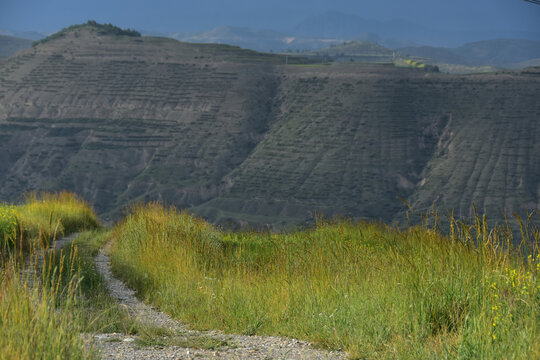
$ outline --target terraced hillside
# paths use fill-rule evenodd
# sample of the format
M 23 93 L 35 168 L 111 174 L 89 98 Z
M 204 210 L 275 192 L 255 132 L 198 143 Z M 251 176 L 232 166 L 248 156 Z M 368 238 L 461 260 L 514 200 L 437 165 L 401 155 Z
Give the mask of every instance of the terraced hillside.
M 289 67 L 284 71 L 274 116 L 277 120 L 263 139 L 244 162 L 225 178 L 233 185 L 229 193 L 204 205 L 204 214 L 210 217 L 219 211 L 208 211 L 212 206 L 231 218 L 245 218 L 256 213 L 252 220 L 272 223 L 289 222 L 293 217 L 298 222 L 311 218 L 315 212 L 390 220 L 403 217 L 403 204 L 397 197 L 408 199 L 416 210 L 427 210 L 435 201 L 440 209 L 456 208 L 456 215 L 469 216 L 472 203 L 495 218 L 501 218 L 503 212 L 538 208 L 540 191 L 540 129 L 538 123 L 540 108 L 537 98 L 540 88 L 539 71 L 477 76 L 451 76 L 377 65 L 344 65 L 327 67 Z M 242 215 L 234 213 L 242 208 Z
M 189 44 L 163 38 L 106 35 L 91 26 L 82 26 L 16 55 L 0 66 L 0 200 L 11 200 L 28 189 L 50 190 L 67 189 L 84 195 L 104 216 L 116 216 L 128 203 L 158 199 L 189 209 L 219 223 L 236 222 L 281 225 L 309 222 L 316 212 L 389 220 L 402 218 L 404 207 L 398 196 L 411 201 L 418 210 L 429 208 L 436 199 L 439 207 L 454 207 L 460 215 L 468 215 L 471 202 L 500 218 L 501 212 L 540 207 L 540 129 L 537 125 L 540 114 L 540 68 L 494 74 L 459 76 L 432 73 L 417 69 L 372 64 L 294 65 L 285 65 L 285 58 L 221 45 Z
M 133 200 L 165 199 L 181 206 L 197 204 L 215 195 L 221 178 L 241 163 L 261 137 L 267 126 L 267 108 L 276 91 L 276 81 L 272 69 L 273 57 L 224 46 L 182 44 L 170 39 L 101 36 L 92 27 L 85 27 L 35 47 L 11 59 L 0 70 L 0 130 L 2 151 L 0 157 L 1 199 L 9 199 L 19 192 L 34 189 L 71 189 L 93 201 L 99 212 L 118 210 Z

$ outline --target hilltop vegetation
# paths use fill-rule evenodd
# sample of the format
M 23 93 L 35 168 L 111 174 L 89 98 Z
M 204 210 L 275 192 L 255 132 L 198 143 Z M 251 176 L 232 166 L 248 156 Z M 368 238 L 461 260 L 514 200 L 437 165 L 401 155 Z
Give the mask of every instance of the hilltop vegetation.
M 93 26 L 85 25 L 13 56 L 0 67 L 0 199 L 15 201 L 20 194 L 35 189 L 58 191 L 64 188 L 85 196 L 105 218 L 118 217 L 129 204 L 139 201 L 161 200 L 192 211 L 220 224 L 284 227 L 313 222 L 315 213 L 403 222 L 406 208 L 398 197 L 408 200 L 419 213 L 434 205 L 439 209 L 454 209 L 456 217 L 469 218 L 472 203 L 498 222 L 513 211 L 533 210 L 539 207 L 540 171 L 540 127 L 536 126 L 540 107 L 535 95 L 540 89 L 539 69 L 454 77 L 411 66 L 399 68 L 390 64 L 304 64 L 301 57 L 259 53 L 226 45 L 181 43 L 164 37 L 99 36 Z
M 451 218 L 448 237 L 428 225 L 401 230 L 374 223 L 341 221 L 319 223 L 312 229 L 284 234 L 224 232 L 204 221 L 157 204 L 136 207 L 114 230 L 114 244 L 112 250 L 113 269 L 144 297 L 161 309 L 201 329 L 217 328 L 236 333 L 285 335 L 310 340 L 328 349 L 344 349 L 354 358 L 486 358 L 493 359 L 540 357 L 539 312 L 540 280 L 539 229 L 532 224 L 524 224 L 524 237 L 520 250 L 512 247 L 512 231 L 507 227 L 488 228 L 485 217 L 477 216 L 474 224 L 468 225 Z
M 55 33 L 33 43 L 33 46 L 36 46 L 58 38 L 66 36 L 69 33 L 77 30 L 86 29 L 90 29 L 100 35 L 121 36 L 139 37 L 142 35 L 137 31 L 129 29 L 122 29 L 109 23 L 110 24 L 100 24 L 93 20 L 89 20 L 87 23 L 75 25 L 70 26 L 59 31 Z

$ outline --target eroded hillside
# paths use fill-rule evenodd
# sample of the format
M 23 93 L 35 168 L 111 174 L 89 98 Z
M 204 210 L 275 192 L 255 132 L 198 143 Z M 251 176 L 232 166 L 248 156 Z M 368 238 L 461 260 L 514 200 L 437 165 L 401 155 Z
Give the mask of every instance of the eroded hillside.
M 377 64 L 285 65 L 283 58 L 221 45 L 188 44 L 162 38 L 103 35 L 91 27 L 82 27 L 12 57 L 0 67 L 0 200 L 13 200 L 26 190 L 74 190 L 93 202 L 99 212 L 112 217 L 134 201 L 159 199 L 194 211 L 220 223 L 235 221 L 278 225 L 308 222 L 316 212 L 389 220 L 402 217 L 404 206 L 397 196 L 407 199 L 419 210 L 429 208 L 435 200 L 439 207 L 453 207 L 461 215 L 468 215 L 471 203 L 498 216 L 504 211 L 538 208 L 540 195 L 540 127 L 536 125 L 540 116 L 540 69 L 497 74 L 454 76 Z

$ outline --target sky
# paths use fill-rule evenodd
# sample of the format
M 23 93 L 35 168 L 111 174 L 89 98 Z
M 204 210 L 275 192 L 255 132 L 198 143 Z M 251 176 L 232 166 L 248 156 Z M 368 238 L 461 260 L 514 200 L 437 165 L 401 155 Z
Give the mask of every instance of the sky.
M 288 32 L 307 17 L 321 14 L 327 11 L 336 11 L 359 16 L 366 19 L 383 21 L 395 19 L 403 19 L 426 28 L 449 31 L 493 31 L 499 37 L 514 37 L 517 33 L 540 34 L 540 5 L 536 5 L 520 0 L 407 0 L 375 0 L 369 1 L 355 0 L 177 0 L 11 0 L 0 0 L 0 30 L 15 32 L 34 31 L 49 34 L 69 25 L 85 22 L 90 19 L 103 23 L 110 23 L 125 28 L 164 33 L 191 32 L 205 30 L 225 25 L 234 26 L 244 26 Z

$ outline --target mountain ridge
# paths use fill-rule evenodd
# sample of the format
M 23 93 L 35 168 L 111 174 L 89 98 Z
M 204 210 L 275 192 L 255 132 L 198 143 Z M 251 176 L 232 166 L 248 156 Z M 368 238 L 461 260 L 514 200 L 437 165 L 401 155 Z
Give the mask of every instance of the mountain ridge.
M 458 215 L 467 216 L 471 202 L 491 214 L 539 208 L 540 164 L 532 154 L 540 153 L 536 120 L 540 111 L 533 95 L 540 90 L 540 70 L 509 71 L 499 74 L 455 76 L 384 64 L 285 65 L 285 56 L 259 53 L 225 45 L 183 43 L 167 38 L 114 36 L 83 28 L 19 53 L 0 66 L 0 180 L 5 184 L 0 191 L 0 200 L 11 201 L 24 191 L 69 189 L 93 202 L 97 210 L 107 218 L 116 217 L 132 202 L 159 200 L 185 208 L 218 223 L 246 223 L 281 227 L 311 222 L 315 213 L 392 221 L 404 217 L 404 206 L 397 196 L 408 200 L 419 210 L 428 209 L 437 198 L 441 208 L 454 207 Z M 489 146 L 474 137 L 487 135 Z

